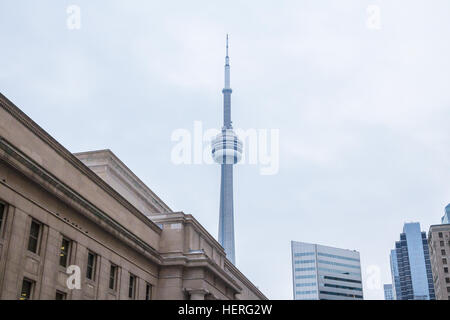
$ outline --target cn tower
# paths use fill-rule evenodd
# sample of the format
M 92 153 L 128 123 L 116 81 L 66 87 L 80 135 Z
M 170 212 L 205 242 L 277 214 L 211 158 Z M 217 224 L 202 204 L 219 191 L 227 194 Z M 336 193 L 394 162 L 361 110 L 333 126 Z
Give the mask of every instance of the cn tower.
M 230 68 L 228 50 L 228 34 L 226 40 L 225 75 L 225 85 L 222 91 L 223 95 L 223 126 L 221 131 L 212 142 L 212 156 L 215 162 L 221 165 L 220 205 L 219 216 L 219 242 L 225 250 L 227 258 L 235 265 L 235 249 L 234 226 L 233 189 L 233 165 L 240 161 L 242 153 L 242 143 L 233 130 L 231 118 L 231 96 L 232 90 L 230 86 Z

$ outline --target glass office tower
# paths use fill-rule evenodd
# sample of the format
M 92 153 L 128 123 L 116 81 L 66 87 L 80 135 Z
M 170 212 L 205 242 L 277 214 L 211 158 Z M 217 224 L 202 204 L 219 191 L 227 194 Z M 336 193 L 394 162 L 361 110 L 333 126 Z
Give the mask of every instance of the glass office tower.
M 359 300 L 363 299 L 363 293 L 361 271 L 359 252 L 314 244 L 291 241 L 292 262 L 293 284 L 293 292 L 294 300 Z
M 401 297 L 400 278 L 398 269 L 397 258 L 396 250 L 394 249 L 395 250 L 391 250 L 390 257 L 390 262 L 392 277 L 393 284 L 392 285 L 393 300 L 401 300 Z
M 391 270 L 394 287 L 394 296 L 396 300 L 434 300 L 435 296 L 429 254 L 428 243 L 425 232 L 421 232 L 419 223 L 405 223 L 403 229 L 403 233 L 400 234 L 400 241 L 395 242 L 395 249 L 391 251 Z
M 450 204 L 448 204 L 445 208 L 445 213 L 441 220 L 441 223 L 444 224 L 450 224 Z
M 394 300 L 393 297 L 393 285 L 391 284 L 384 284 L 384 299 L 387 300 Z

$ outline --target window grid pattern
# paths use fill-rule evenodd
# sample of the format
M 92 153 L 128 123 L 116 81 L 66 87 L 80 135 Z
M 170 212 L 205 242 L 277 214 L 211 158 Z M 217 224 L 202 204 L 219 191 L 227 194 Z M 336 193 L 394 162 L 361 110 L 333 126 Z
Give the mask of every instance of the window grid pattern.
M 339 299 L 345 296 L 351 299 L 362 299 L 363 295 L 360 261 L 358 252 L 349 250 L 293 241 L 292 244 L 292 258 L 294 289 L 294 299 L 323 299 L 322 295 L 327 299 Z M 325 295 L 326 292 L 330 292 L 335 293 L 334 297 Z
M 359 263 L 360 261 L 359 259 L 348 257 L 343 256 L 339 255 L 330 254 L 321 252 L 318 252 L 318 256 L 331 257 L 329 258 L 341 259 L 350 261 L 354 261 Z
M 358 266 L 352 265 L 341 263 L 330 261 L 322 260 L 318 260 L 319 263 L 331 265 L 345 267 L 356 269 L 358 269 L 359 271 L 360 267 Z

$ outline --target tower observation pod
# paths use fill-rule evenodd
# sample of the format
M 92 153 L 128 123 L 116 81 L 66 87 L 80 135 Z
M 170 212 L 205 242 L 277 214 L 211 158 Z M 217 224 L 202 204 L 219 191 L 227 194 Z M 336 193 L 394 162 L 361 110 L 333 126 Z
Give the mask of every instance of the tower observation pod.
M 239 162 L 242 156 L 243 145 L 233 130 L 231 119 L 231 95 L 232 91 L 230 85 L 230 68 L 228 52 L 228 36 L 227 34 L 226 43 L 225 74 L 225 85 L 222 91 L 224 99 L 224 110 L 223 112 L 224 124 L 220 133 L 212 140 L 212 156 L 214 161 L 221 165 L 220 209 L 219 214 L 219 242 L 225 250 L 227 258 L 235 265 L 234 219 L 233 196 L 233 165 Z
M 223 128 L 221 133 L 217 135 L 215 139 L 212 142 L 212 152 L 213 158 L 216 163 L 223 164 L 234 164 L 238 163 L 241 159 L 242 155 L 242 142 L 234 132 L 232 129 L 227 129 Z

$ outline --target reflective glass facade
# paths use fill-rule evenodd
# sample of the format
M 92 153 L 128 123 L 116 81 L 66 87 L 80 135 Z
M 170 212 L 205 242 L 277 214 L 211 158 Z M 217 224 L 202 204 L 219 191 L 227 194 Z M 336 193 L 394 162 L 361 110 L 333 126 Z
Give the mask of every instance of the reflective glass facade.
M 392 278 L 393 283 L 392 287 L 393 299 L 396 300 L 401 300 L 401 295 L 400 278 L 398 269 L 397 256 L 396 251 L 397 250 L 393 249 L 390 254 L 390 262 Z
M 394 298 L 397 300 L 424 300 L 435 299 L 434 289 L 429 254 L 428 244 L 425 232 L 421 232 L 419 223 L 405 223 L 403 231 L 400 235 L 400 241 L 395 242 L 395 249 L 391 251 L 391 271 L 393 279 L 394 289 Z
M 444 224 L 450 224 L 450 204 L 448 204 L 445 209 L 445 213 L 441 220 L 441 223 Z
M 392 284 L 384 284 L 384 296 L 385 300 L 393 300 L 393 288 Z

